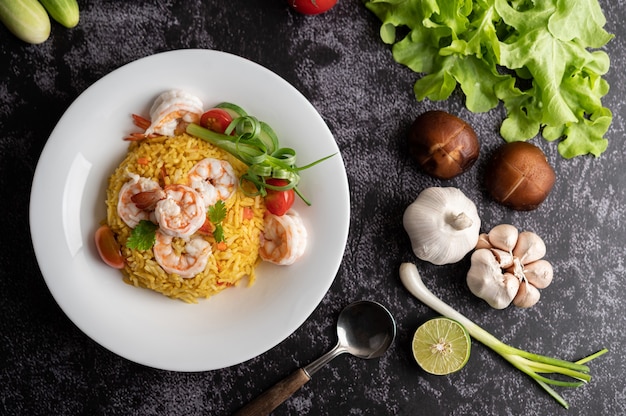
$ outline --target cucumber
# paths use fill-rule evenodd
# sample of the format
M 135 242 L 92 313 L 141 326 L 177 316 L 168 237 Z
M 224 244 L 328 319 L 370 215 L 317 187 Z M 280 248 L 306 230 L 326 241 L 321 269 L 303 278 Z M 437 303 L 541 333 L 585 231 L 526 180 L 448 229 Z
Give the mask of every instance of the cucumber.
M 247 116 L 247 112 L 242 108 L 235 104 L 228 102 L 223 102 L 219 104 L 214 107 L 219 108 L 220 108 L 226 111 L 235 119 L 235 118 Z
M 51 17 L 56 21 L 67 28 L 73 28 L 79 23 L 79 7 L 76 0 L 39 0 L 40 2 L 45 8 Z
M 41 44 L 49 38 L 51 27 L 51 23 L 48 14 L 42 5 L 36 0 L 0 0 L 0 21 L 18 38 L 28 43 L 35 44 Z
M 265 122 L 261 121 L 261 131 L 259 135 L 259 139 L 264 143 L 267 148 L 267 153 L 272 154 L 278 149 L 279 145 L 278 137 L 272 128 Z

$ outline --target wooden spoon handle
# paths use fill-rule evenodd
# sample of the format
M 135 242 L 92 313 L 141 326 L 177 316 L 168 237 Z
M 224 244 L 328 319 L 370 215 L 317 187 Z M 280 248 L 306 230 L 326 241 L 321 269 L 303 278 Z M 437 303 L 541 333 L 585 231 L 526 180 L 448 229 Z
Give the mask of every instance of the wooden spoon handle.
M 310 380 L 309 375 L 301 368 L 300 368 L 264 392 L 259 396 L 235 413 L 232 416 L 256 416 L 267 415 L 286 400 Z

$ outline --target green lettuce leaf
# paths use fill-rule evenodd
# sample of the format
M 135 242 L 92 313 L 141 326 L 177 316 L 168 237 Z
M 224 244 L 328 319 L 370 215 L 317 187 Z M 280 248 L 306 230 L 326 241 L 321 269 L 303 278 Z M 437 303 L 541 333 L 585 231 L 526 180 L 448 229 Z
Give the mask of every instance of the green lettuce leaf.
M 583 0 L 557 0 L 555 12 L 549 19 L 548 24 L 548 28 L 551 34 L 557 38 L 566 41 L 571 41 L 577 38 L 589 47 L 595 48 L 599 48 L 603 46 L 614 37 L 603 29 L 606 20 L 597 1 Z
M 561 155 L 567 158 L 585 154 L 599 155 L 607 148 L 607 142 L 601 137 L 606 131 L 607 110 L 602 108 L 600 97 L 607 93 L 608 88 L 595 88 L 589 84 L 588 80 L 596 80 L 608 70 L 608 56 L 601 51 L 589 52 L 581 38 L 570 36 L 555 37 L 549 28 L 550 22 L 557 16 L 561 25 L 572 27 L 578 24 L 577 13 L 558 14 L 558 8 L 549 2 L 541 2 L 534 8 L 524 12 L 515 11 L 505 0 L 495 0 L 496 10 L 506 24 L 515 28 L 519 34 L 511 41 L 502 43 L 500 64 L 510 69 L 518 69 L 523 68 L 531 74 L 533 85 L 532 93 L 536 99 L 526 103 L 525 110 L 532 112 L 535 123 L 543 126 L 544 136 L 548 141 L 564 137 L 558 148 Z M 508 141 L 520 139 L 515 131 L 515 125 L 512 121 L 510 127 L 500 129 L 502 136 Z M 602 114 L 600 123 L 589 120 L 592 114 Z M 500 96 L 508 110 L 513 106 L 506 102 L 507 96 Z M 598 37 L 607 34 L 601 27 L 597 27 Z
M 392 46 L 393 59 L 422 75 L 414 84 L 416 99 L 447 100 L 458 86 L 466 97 L 465 105 L 471 112 L 487 112 L 502 102 L 507 112 L 499 132 L 506 141 L 528 140 L 541 133 L 547 141 L 559 140 L 558 149 L 562 156 L 568 158 L 588 154 L 598 156 L 607 149 L 606 133 L 612 120 L 611 112 L 602 105 L 601 99 L 609 91 L 608 83 L 601 77 L 609 70 L 610 60 L 606 53 L 598 50 L 614 37 L 603 29 L 606 21 L 597 0 L 365 0 L 365 6 L 381 20 L 381 39 Z M 399 33 L 406 33 L 402 38 L 397 39 Z

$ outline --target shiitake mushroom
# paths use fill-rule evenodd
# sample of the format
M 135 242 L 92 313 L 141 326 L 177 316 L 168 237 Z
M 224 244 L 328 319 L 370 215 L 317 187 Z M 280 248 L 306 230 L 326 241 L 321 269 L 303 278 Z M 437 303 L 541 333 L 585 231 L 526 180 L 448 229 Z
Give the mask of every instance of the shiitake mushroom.
M 536 209 L 547 197 L 552 189 L 556 178 L 555 173 L 542 150 L 533 144 L 526 142 L 510 142 L 499 147 L 490 158 L 487 164 L 485 174 L 485 187 L 493 199 L 497 202 L 512 209 L 522 211 L 528 211 Z
M 408 136 L 408 148 L 410 156 L 417 162 L 426 173 L 440 179 L 450 179 L 470 169 L 479 157 L 479 141 L 474 131 L 470 125 L 458 117 L 443 111 L 428 111 L 417 117 L 411 125 Z

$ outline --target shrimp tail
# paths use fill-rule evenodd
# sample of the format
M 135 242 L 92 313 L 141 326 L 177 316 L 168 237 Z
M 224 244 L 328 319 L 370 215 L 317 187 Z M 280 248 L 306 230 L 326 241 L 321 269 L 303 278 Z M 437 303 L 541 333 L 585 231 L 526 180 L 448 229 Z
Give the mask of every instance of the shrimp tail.
M 125 141 L 141 141 L 147 138 L 147 136 L 143 133 L 131 133 L 125 137 L 124 138 Z
M 150 120 L 136 114 L 132 114 L 133 121 L 136 126 L 140 128 L 144 131 L 149 127 L 151 123 Z
M 150 120 L 137 114 L 132 114 L 133 122 L 136 126 L 143 130 L 141 132 L 137 132 L 128 134 L 123 140 L 130 141 L 141 141 L 148 138 L 152 137 L 157 135 L 146 135 L 145 132 L 150 126 L 151 123 Z

